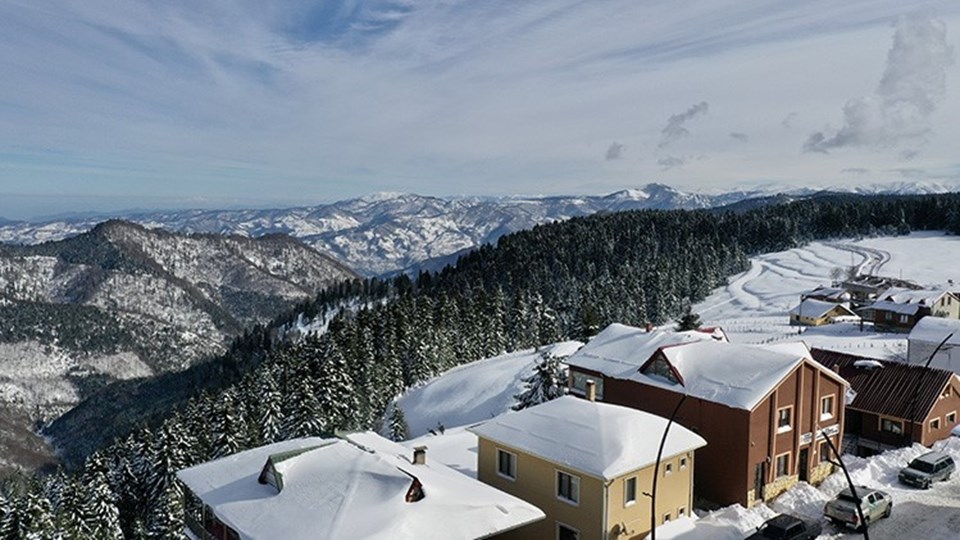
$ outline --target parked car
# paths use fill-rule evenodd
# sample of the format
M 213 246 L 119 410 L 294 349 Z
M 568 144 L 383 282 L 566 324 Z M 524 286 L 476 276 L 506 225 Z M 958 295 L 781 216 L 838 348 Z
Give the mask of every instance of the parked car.
M 854 497 L 852 490 L 848 488 L 840 492 L 837 497 L 827 502 L 824 508 L 824 514 L 832 522 L 837 525 L 846 525 L 856 529 L 867 526 L 880 518 L 885 518 L 891 515 L 893 507 L 892 497 L 885 492 L 863 486 L 856 486 L 856 497 Z M 863 524 L 857 509 L 858 502 L 861 509 L 864 520 Z
M 922 488 L 927 489 L 936 481 L 947 480 L 955 470 L 956 466 L 953 459 L 947 454 L 936 451 L 931 451 L 916 458 L 905 468 L 901 470 L 898 476 L 900 482 Z
M 819 522 L 807 520 L 787 514 L 780 514 L 763 523 L 754 534 L 750 535 L 746 540 L 813 540 L 821 534 L 822 528 Z

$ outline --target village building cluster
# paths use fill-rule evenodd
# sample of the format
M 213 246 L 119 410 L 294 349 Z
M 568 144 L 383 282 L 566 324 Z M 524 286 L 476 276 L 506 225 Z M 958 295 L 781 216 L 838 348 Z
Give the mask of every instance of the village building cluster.
M 833 449 L 864 456 L 917 443 L 928 446 L 951 435 L 960 415 L 960 303 L 953 292 L 931 293 L 899 286 L 873 291 L 873 281 L 855 287 L 823 288 L 806 293 L 795 313 L 798 325 L 871 313 L 872 320 L 910 329 L 908 363 L 879 360 L 808 347 L 802 342 L 759 345 L 732 344 L 719 327 L 678 332 L 611 324 L 568 359 L 568 395 L 520 411 L 507 413 L 468 428 L 477 438 L 476 479 L 428 458 L 426 447 L 411 451 L 374 433 L 355 433 L 336 438 L 296 439 L 243 452 L 181 471 L 178 476 L 186 487 L 187 531 L 197 539 L 323 538 L 601 540 L 640 540 L 655 527 L 689 515 L 695 504 L 751 506 L 776 497 L 800 481 L 817 484 L 833 472 L 837 457 Z

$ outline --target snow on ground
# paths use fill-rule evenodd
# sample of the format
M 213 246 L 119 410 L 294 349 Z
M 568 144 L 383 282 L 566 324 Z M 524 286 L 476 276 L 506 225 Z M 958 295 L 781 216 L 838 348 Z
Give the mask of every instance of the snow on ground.
M 810 346 L 881 358 L 902 359 L 906 357 L 906 334 L 875 333 L 868 324 L 862 332 L 856 323 L 844 323 L 814 328 L 804 328 L 802 336 L 798 336 L 798 328 L 789 325 L 788 311 L 799 303 L 800 293 L 832 282 L 831 273 L 854 265 L 863 272 L 909 279 L 927 287 L 946 288 L 950 279 L 960 288 L 960 272 L 955 261 L 960 260 L 960 237 L 937 232 L 922 232 L 900 237 L 887 237 L 812 243 L 803 247 L 759 256 L 751 259 L 751 269 L 730 278 L 728 286 L 717 289 L 705 300 L 694 306 L 705 325 L 723 327 L 731 341 L 742 343 L 766 343 L 802 339 Z
M 410 437 L 419 437 L 441 426 L 450 427 L 469 425 L 488 419 L 508 411 L 515 402 L 514 396 L 523 390 L 522 379 L 532 373 L 533 367 L 540 359 L 540 350 L 529 349 L 474 362 L 454 368 L 421 386 L 410 390 L 396 402 L 403 412 Z M 549 346 L 541 349 L 558 357 L 567 357 L 582 346 L 581 342 L 569 341 Z

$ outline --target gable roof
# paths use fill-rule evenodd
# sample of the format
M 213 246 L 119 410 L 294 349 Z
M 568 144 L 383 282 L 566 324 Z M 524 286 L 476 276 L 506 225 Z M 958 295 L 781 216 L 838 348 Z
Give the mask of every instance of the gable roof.
M 801 293 L 801 298 L 814 297 L 826 298 L 830 300 L 839 302 L 844 301 L 849 301 L 851 295 L 844 288 L 836 287 L 830 287 L 818 286 L 816 289 L 805 291 Z
M 932 307 L 936 301 L 946 294 L 953 294 L 943 290 L 930 290 L 928 289 L 914 290 L 896 287 L 887 290 L 878 297 L 878 300 L 903 304 L 920 304 L 928 307 Z
M 611 378 L 629 379 L 659 348 L 686 343 L 702 341 L 728 341 L 721 328 L 706 328 L 702 331 L 698 330 L 678 332 L 660 330 L 649 332 L 640 328 L 614 323 L 595 336 L 582 348 L 566 360 L 567 365 L 601 373 Z
M 631 380 L 674 391 L 739 409 L 752 410 L 792 372 L 810 358 L 810 351 L 804 343 L 798 342 L 770 345 L 752 345 L 716 342 L 700 342 L 662 349 L 663 356 L 681 377 L 682 385 L 675 384 L 657 375 L 637 372 Z M 847 382 L 834 373 L 824 370 L 827 375 L 845 386 Z
M 176 475 L 226 524 L 240 533 L 243 540 L 283 538 L 293 540 L 323 538 L 332 540 L 360 538 L 389 539 L 418 539 L 435 536 L 442 530 L 445 538 L 472 539 L 485 538 L 542 519 L 545 514 L 532 505 L 433 461 L 420 465 L 412 464 L 406 449 L 373 433 L 350 435 L 349 440 L 312 438 L 295 439 L 242 452 L 180 471 Z M 269 457 L 293 452 L 282 461 L 284 481 L 282 490 L 258 483 L 258 476 Z M 416 502 L 406 502 L 406 495 L 418 480 L 426 497 Z
M 835 309 L 841 309 L 846 315 L 855 316 L 857 315 L 844 305 L 836 303 L 823 301 L 810 298 L 806 298 L 797 306 L 790 310 L 789 315 L 800 315 L 813 318 L 820 318 L 826 315 Z
M 875 311 L 887 311 L 899 314 L 910 315 L 915 315 L 922 310 L 931 308 L 927 305 L 918 303 L 902 303 L 886 300 L 882 300 L 874 303 L 861 309 L 860 312 Z
M 846 407 L 867 412 L 922 422 L 937 402 L 944 387 L 955 375 L 950 371 L 891 361 L 879 360 L 815 348 L 811 351 L 814 359 L 828 369 L 836 368 L 841 376 L 849 382 L 857 397 Z M 916 401 L 911 400 L 915 391 L 917 396 Z M 883 367 L 868 367 L 872 364 Z
M 468 429 L 480 437 L 538 456 L 546 460 L 595 477 L 609 480 L 653 464 L 656 459 L 662 433 L 667 423 L 666 419 L 653 414 L 626 407 L 565 396 L 518 412 L 510 412 Z M 706 445 L 706 441 L 698 435 L 676 423 L 671 426 L 663 453 L 665 457 L 684 453 Z

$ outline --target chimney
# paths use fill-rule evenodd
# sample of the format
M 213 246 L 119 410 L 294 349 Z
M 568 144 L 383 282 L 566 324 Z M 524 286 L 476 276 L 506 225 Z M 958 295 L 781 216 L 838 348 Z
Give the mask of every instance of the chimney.
M 646 322 L 645 327 L 646 332 L 648 333 L 652 332 L 653 328 L 653 324 L 650 322 Z
M 418 446 L 414 448 L 413 463 L 415 465 L 426 465 L 426 454 L 427 446 Z
M 586 397 L 589 401 L 594 402 L 596 401 L 596 384 L 594 380 L 588 379 L 586 382 Z

